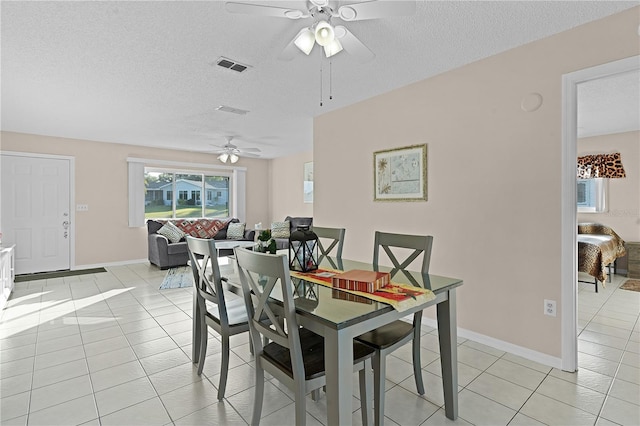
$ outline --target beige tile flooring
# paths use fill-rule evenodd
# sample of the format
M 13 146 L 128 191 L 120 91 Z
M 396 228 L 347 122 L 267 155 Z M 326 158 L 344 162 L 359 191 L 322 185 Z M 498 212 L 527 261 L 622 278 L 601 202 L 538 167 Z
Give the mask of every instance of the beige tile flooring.
M 233 349 L 226 398 L 219 403 L 216 398 L 220 346 L 211 338 L 204 373 L 198 378 L 191 360 L 191 289 L 157 290 L 165 273 L 145 263 L 109 268 L 107 273 L 19 283 L 0 321 L 0 422 L 4 425 L 70 425 L 74 424 L 131 425 L 247 424 L 251 413 L 254 379 L 246 334 L 232 338 Z M 459 424 L 496 425 L 640 425 L 640 293 L 617 289 L 624 279 L 618 276 L 596 295 L 592 285 L 579 284 L 579 373 L 569 374 L 469 340 L 459 339 Z M 410 344 L 388 359 L 386 424 L 423 425 L 451 424 L 444 416 L 436 331 L 425 327 L 422 343 L 423 375 L 427 392 L 422 398 L 415 393 L 410 364 Z M 262 425 L 290 425 L 294 417 L 292 394 L 271 380 L 266 384 Z M 326 424 L 326 397 L 317 402 L 307 399 L 308 425 Z M 354 398 L 354 423 L 360 423 L 358 399 Z

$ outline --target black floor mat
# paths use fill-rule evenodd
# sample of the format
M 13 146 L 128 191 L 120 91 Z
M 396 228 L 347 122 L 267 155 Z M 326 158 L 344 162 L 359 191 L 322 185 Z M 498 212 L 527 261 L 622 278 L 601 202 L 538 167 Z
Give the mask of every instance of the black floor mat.
M 81 270 L 69 270 L 49 272 L 45 272 L 29 274 L 21 274 L 15 276 L 15 282 L 21 282 L 37 280 L 57 278 L 61 277 L 70 276 L 90 274 L 107 272 L 105 268 L 101 267 L 100 268 L 96 268 Z

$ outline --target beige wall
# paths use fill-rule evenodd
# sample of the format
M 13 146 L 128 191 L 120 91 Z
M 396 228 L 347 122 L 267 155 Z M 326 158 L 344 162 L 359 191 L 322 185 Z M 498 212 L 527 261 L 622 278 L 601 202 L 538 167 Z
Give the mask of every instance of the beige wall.
M 304 152 L 295 155 L 271 160 L 271 183 L 270 187 L 271 209 L 271 214 L 268 222 L 263 220 L 263 227 L 267 227 L 273 221 L 282 221 L 286 216 L 299 217 L 312 217 L 314 213 L 314 204 L 310 203 L 304 203 L 303 198 L 303 166 L 305 162 L 313 161 L 313 152 Z M 314 183 L 314 192 L 316 188 L 318 180 L 316 179 Z
M 7 132 L 1 132 L 1 147 L 3 151 L 10 151 L 71 156 L 75 158 L 75 204 L 89 204 L 89 212 L 76 212 L 75 266 L 98 265 L 147 259 L 147 245 L 146 228 L 128 228 L 128 172 L 127 157 L 183 162 L 215 164 L 219 162 L 214 155 L 140 147 L 120 144 L 105 143 Z M 247 168 L 246 179 L 247 194 L 246 205 L 246 220 L 250 227 L 260 220 L 264 206 L 268 204 L 269 161 L 242 158 L 236 165 Z
M 639 8 L 634 9 L 489 58 L 316 118 L 314 122 L 314 169 L 317 186 L 315 192 L 314 221 L 347 227 L 344 257 L 371 260 L 374 230 L 434 235 L 431 273 L 461 277 L 466 283 L 458 292 L 458 325 L 466 330 L 524 348 L 533 354 L 561 358 L 561 313 L 556 317 L 543 316 L 543 299 L 553 299 L 561 306 L 560 258 L 561 222 L 562 74 L 639 54 L 638 34 Z M 428 201 L 415 203 L 373 202 L 373 151 L 421 143 L 428 143 Z M 532 92 L 543 96 L 543 105 L 534 112 L 524 112 L 520 103 Z

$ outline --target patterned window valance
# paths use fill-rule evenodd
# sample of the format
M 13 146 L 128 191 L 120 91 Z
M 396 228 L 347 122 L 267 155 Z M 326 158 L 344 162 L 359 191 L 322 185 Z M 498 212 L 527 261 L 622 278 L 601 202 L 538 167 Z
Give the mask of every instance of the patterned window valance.
M 577 164 L 577 179 L 602 178 L 625 178 L 626 176 L 621 160 L 621 153 L 613 153 L 611 154 L 603 154 L 589 155 L 578 157 Z

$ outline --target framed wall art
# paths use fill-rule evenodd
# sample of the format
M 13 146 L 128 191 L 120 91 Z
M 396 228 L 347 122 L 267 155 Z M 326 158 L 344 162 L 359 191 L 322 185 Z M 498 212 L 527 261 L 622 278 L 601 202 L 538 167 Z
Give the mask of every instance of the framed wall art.
M 422 144 L 374 152 L 374 201 L 427 201 L 427 144 Z
M 303 169 L 303 194 L 304 192 L 303 199 L 304 203 L 313 203 L 313 162 L 305 162 Z

